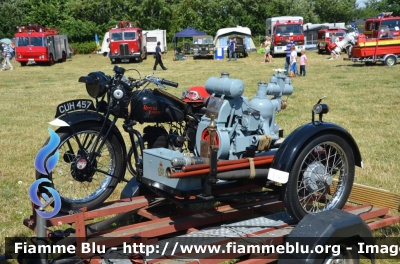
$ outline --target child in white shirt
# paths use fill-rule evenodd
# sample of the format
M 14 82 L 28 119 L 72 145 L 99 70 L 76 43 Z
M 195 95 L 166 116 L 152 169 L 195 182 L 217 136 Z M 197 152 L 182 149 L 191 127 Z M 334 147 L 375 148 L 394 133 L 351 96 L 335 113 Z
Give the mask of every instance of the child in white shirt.
M 292 45 L 291 47 L 290 64 L 290 78 L 295 77 L 296 77 L 297 71 L 297 67 L 296 63 L 297 59 L 297 54 L 295 45 Z

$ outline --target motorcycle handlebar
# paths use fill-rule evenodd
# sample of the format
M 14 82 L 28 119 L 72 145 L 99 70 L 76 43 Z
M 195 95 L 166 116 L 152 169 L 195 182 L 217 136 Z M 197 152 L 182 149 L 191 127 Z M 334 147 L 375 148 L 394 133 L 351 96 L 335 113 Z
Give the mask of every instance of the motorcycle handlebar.
M 160 83 L 170 86 L 177 88 L 179 84 L 175 82 L 170 81 L 165 79 L 162 79 L 160 82 Z

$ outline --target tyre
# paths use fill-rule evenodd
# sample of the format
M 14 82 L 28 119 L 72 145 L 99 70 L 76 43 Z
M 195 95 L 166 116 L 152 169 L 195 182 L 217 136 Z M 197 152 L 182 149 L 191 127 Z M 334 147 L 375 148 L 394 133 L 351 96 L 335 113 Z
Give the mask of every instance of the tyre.
M 384 62 L 385 65 L 388 66 L 392 66 L 396 64 L 396 57 L 394 55 L 390 55 L 388 56 L 387 56 Z
M 332 246 L 336 248 L 339 247 L 340 249 L 340 253 L 336 252 L 334 254 L 332 253 L 327 256 L 326 257 L 323 262 L 325 264 L 341 263 L 342 264 L 359 264 L 360 262 L 360 257 L 358 252 L 358 248 L 354 245 L 353 246 L 349 246 L 344 244 L 339 244 L 341 245 L 334 245 Z
M 287 210 L 293 219 L 300 221 L 307 213 L 315 213 L 333 208 L 342 209 L 346 202 L 350 193 L 354 179 L 355 167 L 355 161 L 353 152 L 351 147 L 346 140 L 335 134 L 322 134 L 309 141 L 301 151 L 294 163 L 289 175 L 289 179 L 284 189 L 283 200 Z
M 49 55 L 48 65 L 50 66 L 54 65 L 55 61 L 54 62 L 54 58 L 52 54 Z
M 65 62 L 66 62 L 67 57 L 65 52 L 63 50 L 62 55 L 62 60 L 60 61 Z
M 27 62 L 22 62 L 20 63 L 22 67 L 23 67 L 27 65 Z
M 125 171 L 123 161 L 123 154 L 122 147 L 114 134 L 109 135 L 105 140 L 102 148 L 94 153 L 93 148 L 97 138 L 100 136 L 100 140 L 97 147 L 102 143 L 104 138 L 100 135 L 101 123 L 96 123 L 72 125 L 71 130 L 75 133 L 63 132 L 66 130 L 60 129 L 56 131 L 60 139 L 59 150 L 59 159 L 55 167 L 49 175 L 44 175 L 38 172 L 36 174 L 36 178 L 47 178 L 52 181 L 52 186 L 60 195 L 62 201 L 61 208 L 61 212 L 67 212 L 85 207 L 89 210 L 95 208 L 102 203 L 111 195 L 117 184 L 124 176 Z M 94 154 L 95 158 L 91 164 L 89 156 Z

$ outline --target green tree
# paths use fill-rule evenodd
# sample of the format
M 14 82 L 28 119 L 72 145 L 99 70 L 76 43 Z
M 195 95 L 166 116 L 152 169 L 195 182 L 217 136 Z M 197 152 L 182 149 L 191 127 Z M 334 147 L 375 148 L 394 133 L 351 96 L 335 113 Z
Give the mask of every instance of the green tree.
M 2 14 L 0 17 L 0 38 L 12 38 L 17 30 L 17 26 L 23 25 L 23 23 L 25 16 L 24 8 L 24 4 L 23 0 L 9 0 L 0 2 L 0 13 Z
M 375 0 L 368 0 L 365 4 L 367 9 L 375 10 L 375 14 L 372 16 L 377 16 L 379 13 L 384 12 L 393 12 L 393 15 L 396 16 L 400 15 L 400 0 L 383 0 L 379 1 Z
M 38 24 L 45 27 L 58 27 L 63 18 L 63 1 L 59 0 L 24 0 L 24 7 L 26 15 L 24 19 L 25 24 Z
M 315 11 L 318 15 L 321 23 L 332 22 L 343 22 L 348 23 L 352 21 L 355 15 L 354 11 L 357 7 L 356 0 L 334 0 L 330 1 L 322 0 L 314 0 L 314 5 Z

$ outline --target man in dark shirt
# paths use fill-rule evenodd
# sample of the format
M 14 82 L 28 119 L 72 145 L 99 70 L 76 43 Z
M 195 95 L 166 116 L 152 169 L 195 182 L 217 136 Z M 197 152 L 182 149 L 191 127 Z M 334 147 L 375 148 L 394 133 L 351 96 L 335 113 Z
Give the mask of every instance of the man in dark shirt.
M 286 55 L 285 66 L 285 70 L 284 74 L 287 75 L 288 73 L 290 63 L 291 47 L 291 46 L 295 44 L 294 43 L 290 38 L 291 37 L 287 36 L 285 38 L 287 44 L 286 47 Z
M 158 64 L 160 65 L 163 70 L 167 70 L 167 68 L 163 66 L 162 58 L 164 58 L 161 51 L 160 45 L 160 41 L 157 42 L 156 51 L 155 63 L 153 69 L 154 70 L 156 70 Z
M 235 61 L 237 60 L 236 49 L 236 41 L 234 37 L 232 37 L 230 41 L 229 52 L 229 57 L 228 61 L 231 61 L 232 56 L 234 57 Z

